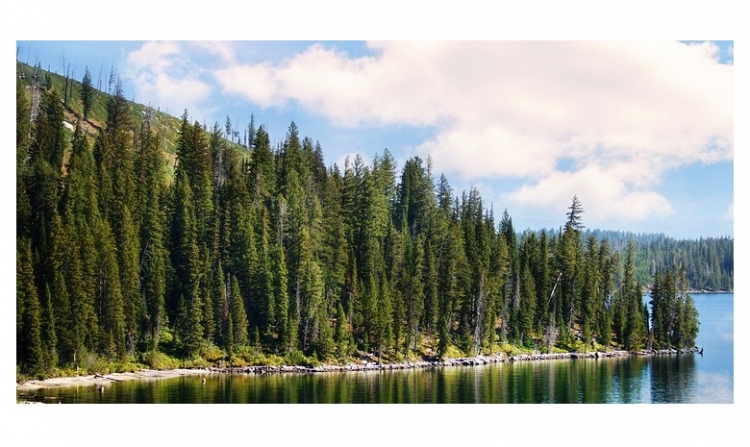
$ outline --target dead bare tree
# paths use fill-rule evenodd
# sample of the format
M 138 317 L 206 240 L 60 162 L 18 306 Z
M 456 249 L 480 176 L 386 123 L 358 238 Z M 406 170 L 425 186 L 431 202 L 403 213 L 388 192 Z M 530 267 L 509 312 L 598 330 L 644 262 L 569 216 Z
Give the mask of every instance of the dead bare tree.
M 544 337 L 544 342 L 548 348 L 548 353 L 552 353 L 552 348 L 556 342 L 557 338 L 559 335 L 559 330 L 556 326 L 555 320 L 556 318 L 556 301 L 553 306 L 553 310 L 548 318 L 548 322 L 545 328 Z M 556 280 L 548 300 L 548 304 L 552 301 L 557 287 L 559 283 L 562 276 L 562 272 L 560 272 Z

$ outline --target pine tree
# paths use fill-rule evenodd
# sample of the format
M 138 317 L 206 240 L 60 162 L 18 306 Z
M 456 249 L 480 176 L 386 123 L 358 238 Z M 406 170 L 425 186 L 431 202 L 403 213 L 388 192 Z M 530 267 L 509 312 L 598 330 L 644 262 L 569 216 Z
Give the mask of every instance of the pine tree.
M 337 309 L 345 295 L 345 282 L 347 251 L 347 234 L 348 230 L 345 226 L 343 218 L 343 211 L 341 203 L 341 176 L 335 164 L 326 178 L 322 194 L 322 239 L 319 253 L 320 261 L 324 274 L 325 300 L 333 309 Z
M 274 295 L 272 265 L 270 242 L 269 238 L 270 226 L 268 213 L 264 207 L 257 217 L 258 221 L 255 226 L 257 229 L 257 240 L 256 244 L 257 248 L 257 260 L 252 267 L 252 273 L 253 295 L 257 297 L 259 314 L 258 317 L 258 325 L 265 340 L 270 343 L 275 339 L 277 334 L 276 319 L 276 299 Z
M 582 215 L 584 211 L 581 203 L 577 196 L 578 195 L 574 195 L 571 206 L 567 209 L 571 210 L 567 214 L 568 220 L 566 226 L 580 233 L 585 227 L 582 223 Z
M 557 309 L 562 311 L 562 317 L 569 334 L 573 325 L 579 321 L 582 313 L 581 294 L 583 266 L 583 254 L 581 236 L 583 225 L 581 221 L 583 210 L 580 202 L 575 195 L 567 215 L 568 219 L 565 225 L 561 238 L 559 266 L 563 274 L 560 285 L 560 298 L 558 302 L 562 305 Z
M 423 238 L 421 234 L 414 241 L 406 244 L 405 259 L 404 267 L 405 267 L 406 288 L 404 292 L 404 296 L 406 303 L 406 338 L 404 346 L 404 353 L 408 352 L 409 349 L 416 350 L 419 331 L 419 322 L 424 311 L 424 295 L 423 268 Z
M 626 349 L 633 351 L 643 349 L 645 342 L 647 331 L 647 323 L 648 319 L 647 315 L 644 311 L 643 303 L 641 299 L 640 292 L 630 295 L 628 302 L 628 312 L 625 343 Z M 641 288 L 637 286 L 637 291 Z
M 518 252 L 516 235 L 511 218 L 506 208 L 503 213 L 500 223 L 500 232 L 505 240 L 508 256 L 508 267 L 505 280 L 504 282 L 505 286 L 502 291 L 502 308 L 500 313 L 501 319 L 500 333 L 502 341 L 507 341 L 507 334 L 511 317 L 511 307 L 513 302 L 518 302 L 520 290 L 519 284 L 520 278 L 520 262 Z
M 32 157 L 38 158 L 47 162 L 58 175 L 62 166 L 65 144 L 64 129 L 62 125 L 64 118 L 64 111 L 60 94 L 57 90 L 51 89 L 43 94 L 40 111 L 36 118 L 34 132 L 34 137 L 31 149 L 32 153 Z
M 53 304 L 52 293 L 48 284 L 45 284 L 45 296 L 44 307 L 42 311 L 42 345 L 44 370 L 49 371 L 57 366 L 59 357 L 58 350 L 58 340 L 56 328 L 56 319 Z
M 248 137 L 247 148 L 252 150 L 254 148 L 256 131 L 255 126 L 255 121 L 254 114 L 251 114 L 250 123 L 249 121 L 248 128 Z
M 636 247 L 635 242 L 631 240 L 628 244 L 625 255 L 623 270 L 623 277 L 620 289 L 619 305 L 620 319 L 620 342 L 629 350 L 638 350 L 643 347 L 647 328 L 647 323 L 643 318 L 643 304 L 641 296 L 640 286 L 636 282 L 634 272 L 634 259 L 636 251 Z
M 84 75 L 82 81 L 80 94 L 82 103 L 83 113 L 83 119 L 88 121 L 89 113 L 93 106 L 95 91 L 92 85 L 92 79 L 88 67 L 86 67 Z
M 118 274 L 123 307 L 124 328 L 127 342 L 126 347 L 128 353 L 133 354 L 142 331 L 141 326 L 145 311 L 143 307 L 139 279 L 139 258 L 140 244 L 138 239 L 140 219 L 136 197 L 136 184 L 134 168 L 135 156 L 133 145 L 133 125 L 129 104 L 125 98 L 121 83 L 118 78 L 114 93 L 107 102 L 107 118 L 105 127 L 97 139 L 94 151 L 99 175 L 100 194 L 99 201 L 104 218 L 107 220 L 114 238 L 115 253 L 118 265 Z M 117 345 L 118 355 L 121 355 L 118 340 Z M 119 334 L 115 334 L 113 339 L 119 339 Z
M 16 260 L 17 270 L 16 282 L 17 310 L 17 363 L 23 372 L 30 375 L 35 375 L 41 373 L 44 365 L 44 356 L 42 343 L 41 308 L 36 288 L 32 264 L 31 247 L 30 241 L 23 239 L 17 242 L 17 256 Z
M 16 82 L 16 184 L 17 188 L 16 193 L 16 233 L 18 238 L 25 237 L 30 237 L 32 229 L 30 224 L 32 212 L 27 183 L 29 173 L 30 159 L 29 147 L 31 140 L 31 102 L 27 93 L 19 77 Z
M 323 299 L 323 292 L 322 273 L 318 264 L 314 257 L 310 236 L 307 227 L 303 227 L 300 234 L 299 257 L 299 270 L 297 274 L 299 282 L 299 299 L 295 304 L 295 311 L 300 317 L 299 322 L 300 326 L 301 346 L 306 350 L 310 345 L 315 346 L 319 337 L 318 329 L 321 324 L 329 324 L 327 316 L 321 315 L 320 307 Z M 321 316 L 325 317 L 325 321 L 321 322 Z
M 212 292 L 211 276 L 207 267 L 211 265 L 211 261 L 207 247 L 202 246 L 199 267 L 201 272 L 199 282 L 200 309 L 201 315 L 200 321 L 203 329 L 202 336 L 203 340 L 210 342 L 215 338 L 216 328 L 216 322 L 214 316 L 215 298 Z
M 296 340 L 296 326 L 292 328 L 293 322 L 289 313 L 290 308 L 289 303 L 287 267 L 284 251 L 280 241 L 272 245 L 271 250 L 271 258 L 272 268 L 274 272 L 273 295 L 276 299 L 275 306 L 276 320 L 278 335 L 278 345 L 286 352 L 292 349 Z
M 230 308 L 232 336 L 232 345 L 245 345 L 248 341 L 248 321 L 242 297 L 240 293 L 240 289 L 238 281 L 236 277 L 232 275 L 231 279 Z
M 680 341 L 678 346 L 682 348 L 691 348 L 695 346 L 695 341 L 699 331 L 699 315 L 693 299 L 688 293 L 682 296 L 684 300 L 681 308 L 679 329 L 680 337 Z
M 582 338 L 585 344 L 591 343 L 592 338 L 596 333 L 597 314 L 600 312 L 601 294 L 601 275 L 599 271 L 599 248 L 596 238 L 591 234 L 586 243 L 586 249 L 583 268 L 583 283 L 581 291 L 581 328 Z
M 393 332 L 392 328 L 393 322 L 393 316 L 392 293 L 387 278 L 383 274 L 380 278 L 379 292 L 376 297 L 375 308 L 375 325 L 378 353 L 378 359 L 382 357 L 383 353 L 388 351 L 393 345 Z
M 617 262 L 616 254 L 611 253 L 609 244 L 607 240 L 603 240 L 600 245 L 599 256 L 599 267 L 601 282 L 601 294 L 602 298 L 597 320 L 597 326 L 598 342 L 607 347 L 611 343 L 612 329 L 612 299 L 615 281 L 615 274 Z
M 52 219 L 50 231 L 50 242 L 44 263 L 46 272 L 45 287 L 45 312 L 44 316 L 46 353 L 51 354 L 55 350 L 54 356 L 48 357 L 47 366 L 48 368 L 56 365 L 58 359 L 65 362 L 72 359 L 74 348 L 71 343 L 74 339 L 69 332 L 71 321 L 69 297 L 66 281 L 66 263 L 70 262 L 71 248 L 69 234 L 59 215 L 55 214 Z
M 318 302 L 315 320 L 315 325 L 317 328 L 314 346 L 315 352 L 319 359 L 325 359 L 330 355 L 334 353 L 336 348 L 333 336 L 333 330 L 330 324 L 330 319 L 328 312 L 327 305 L 322 298 Z
M 669 345 L 668 338 L 668 322 L 666 316 L 667 310 L 664 302 L 667 300 L 665 286 L 663 282 L 661 273 L 657 270 L 654 275 L 653 282 L 651 288 L 651 300 L 648 302 L 652 309 L 651 316 L 651 330 L 655 348 L 665 348 Z
M 224 270 L 220 260 L 214 272 L 212 283 L 213 288 L 211 293 L 216 297 L 214 298 L 216 326 L 215 343 L 219 346 L 229 348 L 232 342 L 232 335 L 229 330 L 231 326 L 230 317 L 231 319 L 230 304 L 231 291 L 227 286 Z
M 178 168 L 174 196 L 174 212 L 172 236 L 172 253 L 176 284 L 176 292 L 185 302 L 185 312 L 182 317 L 187 319 L 177 324 L 182 328 L 183 341 L 189 353 L 195 353 L 199 347 L 203 335 L 202 316 L 202 306 L 200 294 L 200 276 L 202 272 L 199 266 L 199 253 L 197 231 L 195 220 L 195 210 L 192 204 L 192 192 L 185 171 Z
M 110 358 L 121 358 L 125 353 L 126 348 L 125 339 L 125 319 L 124 306 L 120 280 L 119 269 L 116 257 L 117 252 L 114 237 L 108 223 L 103 221 L 97 241 L 99 258 L 98 262 L 99 268 L 97 277 L 99 286 L 97 298 L 99 329 L 99 351 Z
M 391 324 L 392 340 L 391 347 L 397 349 L 401 344 L 401 339 L 405 332 L 404 329 L 406 317 L 404 297 L 404 286 L 406 278 L 403 276 L 405 257 L 404 259 L 404 237 L 403 233 L 397 230 L 391 222 L 388 228 L 388 232 L 385 244 L 385 251 L 384 255 L 385 263 L 385 279 L 389 281 L 390 298 L 392 310 Z M 350 290 L 350 296 L 356 296 L 356 290 Z M 356 270 L 346 274 L 356 277 Z
M 149 117 L 147 117 L 141 131 L 137 159 L 137 171 L 140 175 L 137 191 L 138 213 L 141 221 L 139 254 L 140 294 L 143 302 L 144 330 L 150 339 L 152 348 L 157 348 L 162 328 L 166 322 L 165 298 L 166 288 L 166 258 L 164 222 L 166 218 L 163 205 L 165 200 L 164 169 L 164 162 L 158 143 L 158 136 L 151 130 Z
M 337 356 L 341 358 L 349 354 L 349 343 L 350 333 L 345 313 L 342 305 L 340 302 L 337 306 L 336 323 L 334 338 L 336 345 Z
M 661 348 L 671 348 L 680 349 L 693 347 L 699 330 L 698 313 L 692 298 L 684 289 L 686 281 L 682 272 L 678 272 L 676 276 L 670 269 L 663 273 L 658 271 L 655 273 L 651 292 L 651 321 L 655 346 Z
M 72 149 L 67 171 L 65 190 L 65 207 L 64 214 L 71 238 L 71 249 L 67 255 L 66 274 L 70 303 L 71 330 L 74 332 L 73 353 L 79 359 L 84 349 L 93 350 L 98 349 L 99 322 L 96 301 L 99 291 L 99 254 L 96 242 L 98 233 L 102 225 L 102 221 L 99 210 L 98 194 L 99 186 L 97 180 L 95 161 L 87 139 L 78 125 L 73 136 Z
M 27 162 L 29 146 L 31 139 L 31 132 L 32 128 L 31 117 L 31 101 L 22 81 L 18 76 L 16 82 L 16 159 L 17 163 L 16 165 L 17 171 L 22 171 Z
M 46 265 L 53 243 L 50 237 L 50 231 L 54 217 L 58 212 L 62 179 L 62 165 L 65 142 L 63 131 L 63 110 L 58 93 L 54 89 L 43 94 L 42 102 L 35 124 L 32 143 L 29 150 L 29 168 L 27 172 L 22 171 L 24 185 L 21 198 L 21 211 L 28 210 L 28 222 L 23 224 L 22 228 L 28 228 L 32 252 L 34 256 L 34 268 L 37 275 L 37 291 L 43 290 L 43 284 L 51 282 L 54 273 Z
M 119 268 L 121 281 L 121 289 L 123 297 L 127 351 L 130 355 L 134 355 L 135 345 L 140 338 L 141 330 L 141 323 L 145 317 L 145 308 L 140 286 L 140 277 L 139 258 L 140 244 L 132 217 L 129 209 L 126 205 L 122 210 L 120 225 L 120 231 L 118 239 Z
M 521 306 L 519 310 L 518 325 L 519 341 L 521 345 L 531 343 L 534 324 L 534 317 L 536 301 L 536 288 L 532 274 L 528 265 L 524 265 L 522 269 L 520 289 L 521 299 Z
M 552 277 L 550 249 L 546 230 L 542 230 L 539 239 L 539 246 L 537 263 L 532 266 L 532 273 L 536 282 L 537 300 L 535 320 L 536 329 L 540 334 L 543 329 L 542 324 L 549 320 L 550 306 L 550 296 L 552 288 Z
M 254 202 L 264 203 L 274 197 L 276 180 L 274 158 L 270 146 L 269 137 L 262 125 L 254 136 L 252 156 L 250 163 L 248 177 L 248 189 Z

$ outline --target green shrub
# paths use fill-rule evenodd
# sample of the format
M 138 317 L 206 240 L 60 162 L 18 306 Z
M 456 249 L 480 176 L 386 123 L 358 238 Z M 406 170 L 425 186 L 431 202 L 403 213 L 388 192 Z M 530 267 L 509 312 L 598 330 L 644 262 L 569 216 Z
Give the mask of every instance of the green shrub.
M 193 358 L 184 360 L 183 363 L 183 368 L 206 368 L 211 366 L 207 360 L 202 357 L 198 356 L 194 356 Z
M 451 344 L 447 347 L 446 352 L 445 352 L 443 357 L 446 358 L 461 358 L 466 356 L 463 351 L 462 351 L 457 347 L 456 346 Z
M 297 350 L 293 350 L 284 357 L 285 364 L 290 365 L 296 365 L 310 367 L 315 367 L 320 365 L 320 362 L 314 357 L 306 357 L 301 351 Z
M 500 345 L 500 352 L 504 354 L 505 356 L 509 357 L 514 356 L 520 353 L 519 349 L 516 347 L 508 343 L 504 343 Z
M 150 368 L 160 370 L 175 369 L 180 367 L 180 361 L 165 354 L 157 351 L 153 351 L 147 354 L 147 359 L 146 363 Z
M 86 373 L 91 374 L 97 373 L 102 375 L 107 374 L 111 372 L 111 364 L 105 359 L 101 357 L 94 353 L 89 353 L 84 356 L 81 363 L 81 367 Z
M 229 366 L 242 368 L 250 365 L 247 362 L 243 357 L 234 355 L 230 357 L 229 362 Z
M 132 361 L 124 361 L 122 362 L 118 362 L 113 365 L 114 372 L 133 372 L 145 369 L 146 365 L 142 364 Z
M 488 347 L 483 349 L 483 354 L 493 356 L 498 354 L 502 352 L 501 347 L 497 343 L 493 343 Z
M 200 356 L 204 358 L 209 362 L 215 363 L 225 358 L 226 354 L 223 350 L 218 347 L 214 345 L 204 347 L 205 348 L 201 349 Z

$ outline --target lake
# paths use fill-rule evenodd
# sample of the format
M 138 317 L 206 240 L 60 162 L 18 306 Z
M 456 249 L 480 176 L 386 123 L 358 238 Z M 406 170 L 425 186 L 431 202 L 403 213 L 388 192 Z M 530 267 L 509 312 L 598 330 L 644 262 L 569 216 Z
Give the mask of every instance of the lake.
M 694 294 L 701 324 L 696 344 L 704 349 L 704 355 L 688 354 L 502 363 L 471 367 L 454 367 L 389 371 L 271 375 L 219 374 L 207 375 L 205 384 L 198 376 L 113 383 L 100 393 L 92 386 L 41 390 L 35 394 L 57 398 L 47 401 L 68 403 L 446 403 L 734 403 L 734 387 L 733 294 Z

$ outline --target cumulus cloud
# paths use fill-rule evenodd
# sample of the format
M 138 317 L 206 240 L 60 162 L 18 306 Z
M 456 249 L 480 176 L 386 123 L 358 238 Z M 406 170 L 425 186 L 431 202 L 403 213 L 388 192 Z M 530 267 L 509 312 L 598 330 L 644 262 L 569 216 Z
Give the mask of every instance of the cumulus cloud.
M 437 131 L 414 150 L 417 155 L 432 155 L 435 171 L 458 175 L 469 181 L 491 180 L 499 177 L 520 179 L 524 185 L 505 196 L 516 203 L 550 209 L 564 195 L 566 204 L 574 193 L 584 198 L 590 210 L 599 209 L 600 217 L 640 219 L 654 212 L 667 213 L 672 209 L 667 199 L 654 190 L 664 172 L 692 163 L 713 163 L 733 159 L 733 66 L 719 63 L 717 48 L 709 43 L 688 45 L 676 42 L 518 42 L 369 42 L 370 55 L 351 57 L 345 52 L 316 44 L 275 64 L 230 63 L 213 72 L 225 93 L 239 95 L 266 108 L 294 103 L 341 126 L 392 125 L 432 126 Z
M 128 54 L 125 61 L 123 75 L 132 81 L 136 88 L 136 97 L 145 98 L 154 105 L 172 108 L 178 116 L 186 108 L 192 115 L 199 111 L 201 102 L 207 99 L 212 89 L 208 83 L 200 79 L 203 69 L 194 63 L 181 44 L 176 42 L 147 42 L 138 49 Z M 203 50 L 210 47 L 204 46 Z
M 596 222 L 617 222 L 642 220 L 653 214 L 668 215 L 673 211 L 669 201 L 661 194 L 645 189 L 636 189 L 629 187 L 629 183 L 621 179 L 625 174 L 617 174 L 617 168 L 612 169 L 592 164 L 574 172 L 554 172 L 532 185 L 526 185 L 504 196 L 509 202 L 546 209 L 557 210 L 557 214 L 564 215 L 573 195 L 586 198 L 585 205 L 586 218 Z
M 225 64 L 230 64 L 234 63 L 236 57 L 233 43 L 226 41 L 195 41 L 188 43 L 197 49 L 202 50 L 210 54 L 217 56 Z
M 279 66 L 263 63 L 252 65 L 238 65 L 216 70 L 215 75 L 226 92 L 238 94 L 264 107 L 277 106 L 294 99 L 307 108 L 323 114 L 339 122 L 351 125 L 362 120 L 362 111 L 360 107 L 372 99 L 370 87 L 374 59 L 364 58 L 349 60 L 345 55 L 326 49 L 320 45 L 313 45 L 306 51 L 286 60 Z

